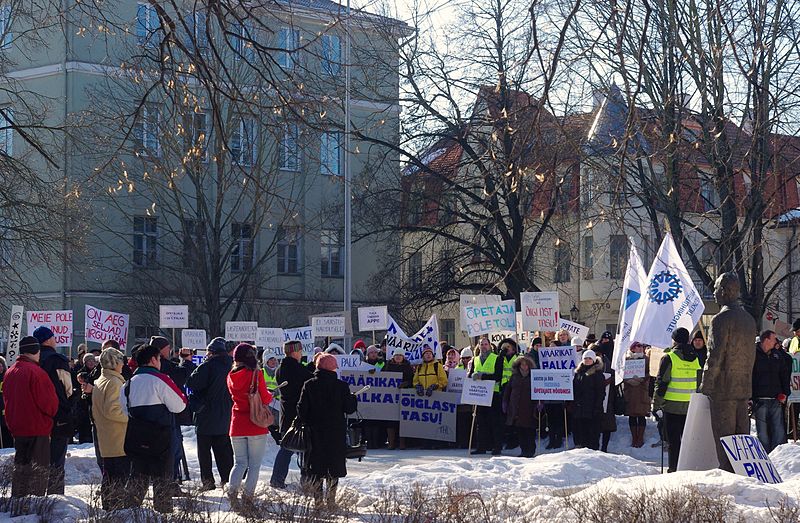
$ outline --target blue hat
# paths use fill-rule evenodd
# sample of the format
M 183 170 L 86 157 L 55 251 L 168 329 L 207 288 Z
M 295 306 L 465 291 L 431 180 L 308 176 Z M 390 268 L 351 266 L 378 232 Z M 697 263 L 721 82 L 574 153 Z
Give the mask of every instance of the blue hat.
M 226 340 L 221 337 L 217 337 L 210 342 L 207 347 L 208 352 L 213 353 L 226 353 L 227 351 L 226 344 Z
M 45 326 L 41 326 L 36 328 L 33 333 L 33 337 L 37 339 L 40 344 L 55 336 L 52 331 L 52 330 Z

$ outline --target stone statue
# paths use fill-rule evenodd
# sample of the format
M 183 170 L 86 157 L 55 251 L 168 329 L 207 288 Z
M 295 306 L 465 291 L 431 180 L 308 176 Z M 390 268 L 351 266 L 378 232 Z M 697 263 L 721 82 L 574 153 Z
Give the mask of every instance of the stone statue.
M 755 356 L 754 341 L 757 334 L 755 319 L 739 305 L 740 291 L 739 280 L 735 273 L 729 272 L 721 275 L 715 282 L 714 298 L 721 308 L 711 321 L 711 331 L 708 342 L 708 356 L 705 366 L 700 391 L 710 398 L 711 419 L 720 467 L 725 470 L 732 472 L 732 468 L 718 438 L 735 434 L 750 434 L 750 422 L 747 412 L 747 404 L 752 392 L 752 372 Z

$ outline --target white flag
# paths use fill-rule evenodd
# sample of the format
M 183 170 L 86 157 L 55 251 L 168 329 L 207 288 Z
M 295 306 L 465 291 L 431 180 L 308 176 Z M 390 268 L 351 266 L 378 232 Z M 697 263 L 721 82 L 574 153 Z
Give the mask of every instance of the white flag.
M 639 306 L 643 292 L 646 287 L 647 277 L 640 258 L 632 240 L 629 247 L 629 257 L 620 300 L 620 307 L 618 325 L 618 331 L 615 338 L 615 344 L 612 362 L 612 368 L 615 372 L 615 381 L 617 385 L 623 381 L 625 355 L 632 341 L 631 333 L 636 312 Z
M 699 320 L 704 310 L 704 303 L 679 255 L 671 236 L 668 232 L 663 241 L 647 276 L 647 284 L 644 295 L 636 312 L 630 339 L 661 348 L 671 347 L 672 342 L 671 335 L 679 326 L 691 331 Z

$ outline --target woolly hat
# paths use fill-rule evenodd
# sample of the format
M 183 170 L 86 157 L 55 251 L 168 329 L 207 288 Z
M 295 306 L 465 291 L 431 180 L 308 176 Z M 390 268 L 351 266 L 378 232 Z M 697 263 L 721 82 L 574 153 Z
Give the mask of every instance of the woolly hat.
M 424 345 L 422 350 L 421 355 L 424 355 L 424 353 L 429 351 L 434 355 L 435 355 L 434 350 L 431 346 L 426 344 L 427 345 Z
M 218 354 L 227 352 L 226 344 L 226 340 L 221 337 L 215 337 L 207 346 L 207 351 L 210 353 Z
M 316 361 L 316 367 L 323 370 L 334 371 L 337 369 L 337 363 L 336 359 L 333 355 L 329 354 L 320 354 Z
M 374 353 L 378 353 L 379 351 L 378 347 L 375 345 L 369 345 L 366 349 L 366 354 Z
M 38 342 L 40 344 L 54 337 L 52 330 L 45 326 L 41 326 L 33 331 L 33 336 Z
M 35 337 L 31 336 L 26 336 L 21 339 L 19 345 L 19 350 L 20 354 L 34 354 L 38 353 L 41 349 L 39 341 Z
M 162 336 L 152 336 L 150 339 L 149 345 L 153 346 L 160 351 L 171 344 L 168 339 Z
M 597 358 L 596 354 L 593 350 L 589 349 L 582 352 L 582 358 L 585 359 L 589 358 L 596 362 Z
M 531 345 L 532 346 L 533 346 L 537 344 L 541 345 L 543 343 L 541 337 L 536 337 L 532 340 Z
M 460 357 L 463 358 L 469 357 L 469 358 L 473 357 L 473 353 L 471 347 L 467 346 L 469 347 L 466 347 L 461 350 Z
M 672 332 L 672 340 L 678 343 L 686 344 L 689 343 L 689 331 L 685 328 L 681 327 Z
M 600 339 L 606 338 L 610 340 L 613 340 L 613 334 L 609 331 L 605 331 L 601 334 Z
M 353 348 L 355 349 L 359 349 L 363 351 L 367 347 L 365 342 L 363 340 L 359 339 L 354 344 Z
M 403 356 L 404 358 L 406 353 L 405 350 L 399 347 L 395 347 L 392 351 L 392 357 L 393 357 L 398 354 Z
M 327 348 L 324 353 L 342 355 L 345 353 L 344 352 L 343 348 L 339 345 L 335 343 L 331 343 Z
M 692 336 L 692 341 L 696 339 L 699 339 L 704 340 L 704 338 L 701 330 L 699 328 L 694 334 L 693 338 Z
M 583 346 L 584 342 L 584 340 L 580 337 L 577 336 L 572 338 L 571 343 L 572 346 Z

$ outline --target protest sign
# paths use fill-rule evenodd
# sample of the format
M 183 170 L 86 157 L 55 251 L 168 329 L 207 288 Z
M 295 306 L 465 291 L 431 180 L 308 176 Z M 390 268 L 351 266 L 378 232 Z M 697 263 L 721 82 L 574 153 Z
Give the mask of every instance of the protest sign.
M 73 335 L 73 310 L 59 310 L 57 311 L 27 311 L 27 331 L 29 336 L 33 335 L 34 330 L 41 326 L 47 327 L 53 332 L 57 347 L 71 347 Z
M 790 380 L 791 392 L 788 401 L 792 403 L 800 403 L 800 352 L 793 354 L 792 363 L 792 372 Z
M 411 364 L 418 364 L 422 362 L 422 350 L 426 344 L 432 348 L 436 359 L 442 360 L 441 348 L 439 345 L 439 333 L 437 317 L 435 313 L 418 332 L 411 336 L 407 336 L 394 319 L 388 315 L 388 325 L 385 340 L 387 344 L 387 354 L 393 354 L 393 350 L 397 348 L 404 350 L 407 358 Z
M 257 331 L 256 342 L 256 346 L 264 349 L 263 357 L 263 361 L 266 361 L 269 357 L 273 356 L 281 360 L 284 356 L 283 346 L 285 334 L 282 328 L 258 328 Z
M 624 363 L 624 379 L 641 378 L 645 377 L 646 373 L 646 358 L 641 358 L 639 359 L 626 359 Z
M 206 331 L 202 329 L 183 329 L 181 333 L 181 346 L 186 348 L 195 349 L 205 349 L 207 345 L 207 338 Z
M 429 439 L 452 442 L 456 441 L 456 409 L 459 399 L 459 395 L 455 393 L 435 391 L 431 396 L 419 396 L 414 393 L 403 390 L 400 397 L 400 437 L 407 437 Z
M 314 352 L 314 339 L 312 335 L 312 330 L 311 326 L 307 326 L 291 329 L 284 329 L 284 342 L 289 341 L 301 341 L 303 348 L 303 353 L 306 358 L 310 360 L 313 356 Z
M 501 299 L 500 295 L 470 295 L 462 294 L 460 297 L 460 322 L 461 330 L 466 332 L 468 320 L 465 315 L 465 309 L 469 306 L 477 307 L 496 304 L 500 303 Z
M 358 411 L 364 419 L 370 420 L 399 421 L 400 392 L 399 388 L 403 381 L 402 373 L 396 372 L 385 372 L 373 374 L 361 371 L 347 371 L 340 372 L 340 378 L 350 386 L 351 392 L 356 392 L 368 384 L 371 388 L 358 396 Z
M 589 331 L 589 327 L 567 320 L 560 318 L 559 323 L 559 330 L 564 329 L 568 331 L 572 337 L 580 337 L 583 341 L 588 337 Z
M 553 371 L 532 369 L 530 372 L 531 378 L 531 400 L 552 400 L 556 401 L 573 400 L 573 373 L 570 371 Z
M 721 443 L 736 474 L 748 477 L 754 477 L 764 483 L 774 484 L 783 483 L 779 473 L 775 468 L 757 437 L 749 435 L 732 435 L 719 438 Z
M 318 314 L 309 316 L 309 325 L 313 325 L 314 318 L 331 318 L 335 317 L 338 318 L 342 318 L 344 322 L 344 334 L 337 337 L 353 336 L 352 326 L 351 315 L 350 311 L 335 311 L 333 312 L 327 312 L 322 314 Z
M 371 369 L 376 369 L 373 365 L 363 362 L 358 354 L 354 354 L 352 355 L 334 355 L 337 361 L 338 367 L 338 372 L 341 376 L 341 371 L 367 371 Z
M 462 315 L 466 321 L 463 325 L 464 329 L 469 337 L 472 337 L 500 330 L 515 330 L 516 326 L 516 313 L 514 300 L 506 300 L 494 304 L 482 305 L 466 305 L 462 311 Z
M 492 403 L 495 381 L 491 380 L 478 380 L 466 379 L 463 384 L 463 388 L 461 393 L 460 400 L 461 404 L 483 406 L 489 407 Z
M 388 318 L 387 306 L 379 306 L 375 307 L 358 307 L 359 331 L 369 331 L 384 330 L 387 328 Z
M 188 328 L 189 324 L 189 319 L 188 305 L 159 305 L 160 325 L 161 328 Z
M 126 348 L 127 342 L 129 323 L 129 315 L 113 312 L 98 309 L 89 305 L 85 305 L 85 338 L 87 342 L 93 342 L 102 343 L 109 339 L 115 339 L 120 345 L 120 349 L 124 352 Z
M 554 331 L 558 329 L 559 323 L 559 296 L 557 291 L 549 292 L 522 292 L 520 298 L 521 303 L 522 323 L 523 330 L 530 331 Z
M 257 337 L 258 323 L 250 321 L 225 322 L 225 337 L 226 341 L 239 342 L 255 343 Z
M 661 361 L 665 353 L 663 349 L 652 347 L 648 350 L 649 364 L 649 375 L 654 377 L 659 375 L 658 373 Z
M 6 351 L 6 365 L 9 367 L 14 364 L 19 354 L 19 344 L 21 337 L 21 332 L 24 310 L 22 306 L 14 305 L 11 309 L 11 315 L 9 329 L 8 341 Z
M 561 347 L 543 347 L 539 349 L 540 368 L 543 370 L 574 370 L 580 362 L 576 346 L 565 346 Z
M 312 318 L 312 333 L 314 338 L 324 338 L 328 337 L 339 338 L 344 337 L 346 332 L 345 321 L 345 317 L 332 317 L 318 316 Z
M 203 363 L 204 360 L 207 354 L 207 350 L 197 350 L 197 354 L 193 354 L 191 358 L 192 362 L 197 366 L 198 366 Z
M 464 381 L 467 375 L 467 369 L 451 369 L 448 373 L 448 379 L 447 390 L 448 392 L 461 393 Z

